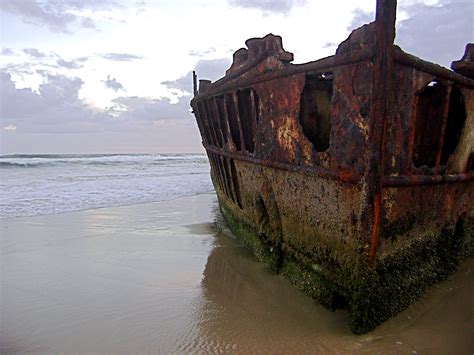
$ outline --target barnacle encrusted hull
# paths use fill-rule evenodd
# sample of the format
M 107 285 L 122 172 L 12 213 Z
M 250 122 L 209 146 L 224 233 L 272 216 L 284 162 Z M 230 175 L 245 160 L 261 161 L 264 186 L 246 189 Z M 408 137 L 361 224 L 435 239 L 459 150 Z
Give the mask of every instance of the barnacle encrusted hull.
M 350 222 L 350 214 L 346 216 L 344 211 L 357 210 L 357 188 L 301 173 L 288 172 L 235 161 L 239 182 L 250 184 L 251 188 L 242 190 L 242 209 L 230 200 L 217 184 L 216 189 L 222 213 L 229 227 L 257 257 L 274 271 L 280 273 L 302 291 L 330 309 L 345 308 L 349 310 L 352 330 L 356 333 L 365 333 L 402 310 L 422 294 L 432 284 L 445 278 L 454 271 L 462 258 L 471 255 L 473 250 L 473 216 L 462 218 L 456 223 L 418 227 L 417 216 L 410 221 L 395 225 L 385 224 L 383 242 L 387 248 L 377 254 L 375 267 L 369 265 L 360 240 L 354 237 L 357 227 Z M 336 195 L 347 196 L 346 203 L 337 205 Z M 323 189 L 328 199 L 317 199 Z M 303 182 L 304 190 L 294 188 Z M 326 210 L 326 204 L 335 206 Z
M 393 44 L 395 13 L 395 1 L 378 0 L 376 22 L 358 28 L 338 48 L 334 56 L 301 65 L 290 64 L 294 56 L 283 49 L 281 38 L 273 35 L 247 40 L 247 49 L 238 50 L 225 77 L 214 83 L 202 79 L 191 103 L 211 166 L 211 175 L 224 217 L 231 229 L 261 260 L 286 277 L 300 289 L 329 308 L 347 307 L 350 313 L 352 330 L 357 333 L 367 332 L 404 308 L 433 283 L 442 279 L 454 271 L 459 260 L 472 253 L 474 182 L 473 164 L 474 120 L 474 81 L 466 73 L 472 73 L 472 45 L 468 45 L 461 64 L 453 64 L 453 69 L 462 68 L 460 74 L 407 54 Z

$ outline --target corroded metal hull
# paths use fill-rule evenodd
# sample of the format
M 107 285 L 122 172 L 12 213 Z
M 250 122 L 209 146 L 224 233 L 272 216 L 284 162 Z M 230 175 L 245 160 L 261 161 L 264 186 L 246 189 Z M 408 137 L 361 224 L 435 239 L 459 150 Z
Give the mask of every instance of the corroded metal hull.
M 211 175 L 223 214 L 230 227 L 258 257 L 305 292 L 330 308 L 348 307 L 351 317 L 351 327 L 355 333 L 367 332 L 404 308 L 430 285 L 451 273 L 463 256 L 472 253 L 474 182 L 473 162 L 474 128 L 474 81 L 472 77 L 472 62 L 467 54 L 462 62 L 462 75 L 405 53 L 393 44 L 395 13 L 395 1 L 378 1 L 376 22 L 357 29 L 339 47 L 335 56 L 300 65 L 289 64 L 294 56 L 282 48 L 281 38 L 273 35 L 247 41 L 248 49 L 241 49 L 234 54 L 234 62 L 224 78 L 214 83 L 201 80 L 199 90 L 191 102 L 211 165 Z

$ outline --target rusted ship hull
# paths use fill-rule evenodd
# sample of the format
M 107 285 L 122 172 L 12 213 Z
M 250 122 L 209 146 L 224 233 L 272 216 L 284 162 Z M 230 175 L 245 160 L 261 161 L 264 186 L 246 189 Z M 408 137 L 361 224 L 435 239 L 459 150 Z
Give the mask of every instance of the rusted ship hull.
M 474 81 L 469 76 L 469 57 L 462 64 L 465 76 L 409 55 L 393 45 L 395 13 L 395 1 L 378 0 L 376 22 L 357 29 L 339 47 L 335 56 L 301 65 L 290 64 L 293 55 L 283 50 L 280 37 L 271 35 L 247 41 L 248 50 L 242 49 L 234 53 L 234 62 L 224 78 L 214 83 L 203 81 L 191 102 L 211 165 L 211 175 L 223 214 L 230 227 L 260 259 L 285 276 L 299 288 L 330 308 L 345 307 L 350 310 L 352 330 L 357 333 L 367 332 L 404 308 L 431 284 L 444 278 L 454 270 L 462 256 L 472 253 L 474 182 L 473 162 L 474 120 Z

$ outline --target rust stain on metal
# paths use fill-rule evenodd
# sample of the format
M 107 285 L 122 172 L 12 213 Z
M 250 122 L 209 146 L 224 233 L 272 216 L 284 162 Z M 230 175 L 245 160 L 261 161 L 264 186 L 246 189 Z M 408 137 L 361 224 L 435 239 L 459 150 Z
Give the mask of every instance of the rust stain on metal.
M 369 257 L 369 264 L 373 269 L 375 265 L 375 260 L 378 243 L 378 239 L 380 219 L 381 194 L 381 193 L 376 191 L 373 200 L 373 222 L 371 228 L 371 237 Z
M 360 333 L 369 330 L 404 307 L 431 283 L 443 277 L 443 270 L 452 270 L 460 252 L 472 237 L 474 186 L 474 44 L 468 44 L 462 60 L 453 62 L 452 71 L 408 54 L 394 45 L 396 0 L 377 0 L 376 21 L 356 29 L 339 46 L 334 56 L 304 64 L 292 65 L 293 54 L 284 50 L 281 37 L 270 34 L 262 38 L 249 39 L 234 55 L 233 62 L 223 78 L 213 83 L 202 79 L 191 103 L 211 166 L 211 175 L 224 216 L 237 234 L 256 237 L 247 243 L 259 258 L 268 262 L 306 292 L 324 303 L 344 298 L 350 308 L 353 330 Z

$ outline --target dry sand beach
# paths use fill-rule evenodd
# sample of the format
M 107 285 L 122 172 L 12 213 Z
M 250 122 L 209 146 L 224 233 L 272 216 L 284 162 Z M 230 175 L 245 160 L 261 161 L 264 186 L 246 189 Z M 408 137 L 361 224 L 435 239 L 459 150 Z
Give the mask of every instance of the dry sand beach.
M 214 225 L 220 221 L 215 194 L 202 194 L 162 202 L 31 217 L 8 218 L 1 220 L 1 312 L 0 353 L 182 353 L 203 352 L 276 353 L 465 354 L 473 353 L 473 281 L 474 263 L 472 259 L 465 261 L 453 276 L 428 291 L 419 301 L 369 334 L 358 336 L 352 334 L 347 324 L 347 315 L 344 311 L 330 312 L 296 290 L 284 279 L 271 273 L 259 263 L 227 232 L 220 231 Z

